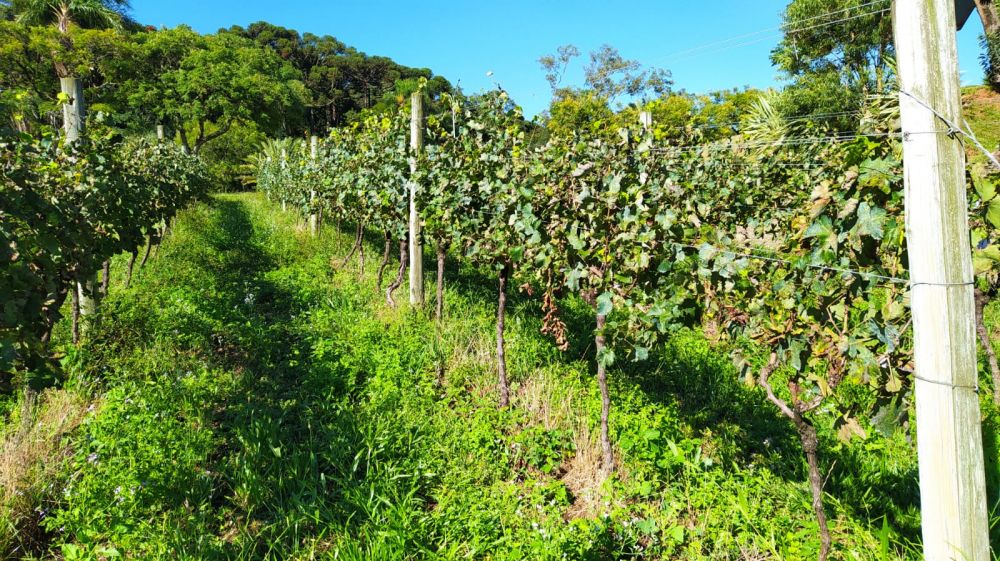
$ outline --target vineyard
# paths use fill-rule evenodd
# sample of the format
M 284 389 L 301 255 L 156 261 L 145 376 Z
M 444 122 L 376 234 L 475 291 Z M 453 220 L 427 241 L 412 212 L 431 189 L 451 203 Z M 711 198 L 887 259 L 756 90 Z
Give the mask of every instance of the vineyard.
M 569 44 L 538 60 L 553 91 L 550 109 L 532 118 L 500 84 L 471 95 L 439 76 L 358 51 L 338 41 L 261 22 L 204 36 L 185 26 L 160 30 L 133 21 L 127 1 L 0 2 L 0 559 L 90 561 L 117 559 L 557 560 L 992 559 L 1000 548 L 1000 364 L 995 349 L 1000 287 L 1000 164 L 996 150 L 1000 95 L 995 65 L 996 9 L 974 2 L 983 21 L 984 86 L 959 88 L 953 41 L 965 8 L 945 0 L 788 2 L 771 62 L 791 81 L 783 90 L 731 90 L 698 95 L 672 90 L 671 73 L 626 60 L 607 44 L 591 54 L 582 88 L 562 83 L 578 50 Z M 679 53 L 740 48 L 752 33 Z

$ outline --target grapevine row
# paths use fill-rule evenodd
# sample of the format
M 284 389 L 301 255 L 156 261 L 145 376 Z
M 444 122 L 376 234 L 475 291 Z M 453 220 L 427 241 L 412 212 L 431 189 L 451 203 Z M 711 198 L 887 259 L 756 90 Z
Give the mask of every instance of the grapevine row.
M 850 407 L 861 394 L 868 401 L 901 393 L 912 381 L 906 252 L 900 143 L 883 129 L 836 142 L 778 142 L 747 145 L 734 141 L 678 150 L 662 143 L 663 131 L 636 126 L 613 135 L 584 131 L 531 146 L 530 125 L 502 91 L 471 99 L 451 99 L 453 113 L 429 117 L 425 125 L 429 146 L 420 155 L 408 151 L 406 115 L 372 116 L 348 130 L 334 131 L 314 159 L 305 142 L 284 142 L 260 159 L 257 184 L 267 195 L 301 211 L 356 224 L 358 246 L 366 229 L 384 232 L 386 246 L 378 284 L 394 243 L 400 244 L 400 269 L 386 297 L 401 283 L 406 261 L 407 188 L 415 181 L 425 243 L 434 245 L 438 258 L 438 306 L 441 310 L 443 263 L 449 253 L 458 254 L 494 274 L 498 282 L 498 379 L 501 407 L 509 402 L 503 339 L 504 304 L 511 285 L 541 296 L 545 330 L 565 349 L 571 336 L 559 315 L 559 301 L 574 293 L 593 306 L 596 368 L 603 401 L 601 427 L 605 471 L 614 468 L 607 370 L 618 360 L 645 360 L 661 341 L 681 326 L 700 327 L 710 339 L 731 341 L 735 360 L 800 434 L 824 550 L 829 550 L 814 413 L 821 409 L 838 413 L 842 435 L 864 431 Z M 980 295 L 995 294 L 997 257 L 995 232 L 1000 220 L 995 178 L 977 177 L 971 210 Z M 807 138 L 822 139 L 830 135 L 819 129 L 807 131 Z M 409 159 L 417 159 L 416 173 L 410 174 Z
M 0 139 L 0 260 L 6 273 L 0 276 L 0 290 L 4 304 L 0 326 L 0 373 L 7 373 L 4 382 L 9 388 L 19 385 L 16 376 L 25 376 L 28 387 L 37 387 L 59 371 L 48 349 L 54 326 L 61 317 L 66 298 L 73 300 L 74 332 L 81 299 L 95 307 L 108 290 L 110 257 L 125 252 L 131 253 L 128 269 L 129 280 L 141 247 L 155 245 L 177 211 L 208 190 L 208 172 L 202 163 L 173 145 L 139 139 L 133 140 L 96 136 L 68 145 L 54 139 L 38 139 L 25 135 Z M 103 270 L 102 285 L 96 284 L 96 274 Z

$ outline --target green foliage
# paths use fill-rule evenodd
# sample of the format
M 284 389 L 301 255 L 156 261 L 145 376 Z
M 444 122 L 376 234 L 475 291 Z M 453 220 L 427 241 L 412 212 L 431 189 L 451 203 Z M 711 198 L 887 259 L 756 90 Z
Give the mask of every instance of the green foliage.
M 181 153 L 176 147 L 142 141 L 121 142 L 109 136 L 84 140 L 67 148 L 51 140 L 19 136 L 5 139 L 0 145 L 0 202 L 0 249 L 5 274 L 0 279 L 0 291 L 5 301 L 0 329 L 0 371 L 10 374 L 16 368 L 33 372 L 52 370 L 46 348 L 52 328 L 60 317 L 60 309 L 71 286 L 97 271 L 105 259 L 122 252 L 136 250 L 154 227 L 168 220 L 184 205 L 207 190 L 206 172 L 199 161 Z
M 199 157 L 203 160 L 208 168 L 210 176 L 215 179 L 214 185 L 216 189 L 223 191 L 232 191 L 242 189 L 241 176 L 245 171 L 243 162 L 252 157 L 257 151 L 260 145 L 267 139 L 251 120 L 245 123 L 233 125 L 227 133 L 208 143 L 204 147 L 199 153 Z M 206 125 L 206 131 L 210 133 L 217 128 L 213 125 Z
M 360 283 L 345 275 L 327 276 L 327 265 L 343 236 L 328 229 L 312 240 L 293 217 L 253 196 L 223 197 L 184 213 L 158 259 L 130 291 L 115 292 L 106 304 L 114 310 L 103 336 L 87 343 L 86 367 L 103 372 L 108 395 L 85 423 L 44 517 L 54 534 L 50 552 L 91 560 L 114 556 L 192 559 L 524 559 L 723 559 L 752 554 L 785 559 L 812 559 L 819 549 L 798 462 L 788 456 L 795 439 L 772 414 L 759 408 L 757 392 L 739 385 L 734 367 L 696 332 L 680 331 L 665 347 L 655 370 L 632 364 L 614 385 L 619 409 L 611 424 L 621 443 L 624 478 L 587 483 L 585 460 L 600 400 L 585 380 L 586 357 L 560 354 L 536 332 L 540 323 L 532 306 L 519 306 L 511 325 L 512 357 L 517 357 L 519 390 L 511 410 L 498 411 L 488 394 L 492 384 L 489 364 L 468 348 L 488 337 L 494 309 L 481 301 L 476 272 L 450 288 L 445 345 L 454 363 L 444 384 L 434 382 L 435 361 L 428 345 L 435 328 L 431 320 L 386 309 L 366 278 Z M 872 435 L 855 454 L 837 453 L 831 481 L 850 480 L 850 502 L 831 501 L 840 554 L 862 558 L 916 558 L 906 547 L 916 507 L 901 497 L 887 500 L 886 485 L 914 494 L 913 452 L 902 433 L 888 439 Z M 819 423 L 827 440 L 835 440 L 831 415 Z
M 888 4 L 873 4 L 864 0 L 792 0 L 784 10 L 783 41 L 772 51 L 771 62 L 787 75 L 792 82 L 784 89 L 786 115 L 802 115 L 860 110 L 866 96 L 890 93 L 895 78 L 892 27 Z M 829 121 L 839 129 L 851 130 L 852 119 L 846 117 Z
M 983 51 L 980 56 L 981 61 L 986 78 L 986 83 L 996 91 L 1000 91 L 1000 30 L 990 35 L 983 35 L 981 38 L 981 44 Z
M 451 91 L 451 85 L 442 77 L 436 76 L 428 69 L 411 68 L 403 66 L 386 57 L 368 55 L 330 36 L 318 36 L 308 33 L 302 33 L 264 22 L 256 22 L 245 28 L 234 26 L 228 32 L 249 38 L 259 45 L 275 52 L 283 59 L 289 61 L 300 73 L 307 92 L 306 115 L 308 130 L 315 134 L 324 134 L 326 130 L 356 120 L 364 110 L 376 108 L 381 111 L 395 108 L 399 101 L 406 101 L 416 81 L 429 80 L 428 95 L 435 99 L 438 94 Z

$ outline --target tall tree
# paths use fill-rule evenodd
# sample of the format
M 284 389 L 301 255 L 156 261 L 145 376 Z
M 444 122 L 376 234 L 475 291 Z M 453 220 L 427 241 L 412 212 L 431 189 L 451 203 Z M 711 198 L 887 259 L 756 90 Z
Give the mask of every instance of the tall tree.
M 127 19 L 125 12 L 130 8 L 128 0 L 12 0 L 11 7 L 20 22 L 32 25 L 53 25 L 59 30 L 64 46 L 70 47 L 73 41 L 70 32 L 71 26 L 121 29 Z M 85 105 L 83 97 L 83 84 L 70 65 L 55 56 L 54 65 L 60 81 L 61 92 L 64 97 L 64 125 L 67 142 L 74 142 L 83 132 L 85 113 Z
M 209 142 L 229 132 L 235 125 L 253 123 L 262 131 L 275 136 L 286 136 L 298 129 L 302 119 L 301 111 L 306 101 L 306 93 L 299 79 L 301 74 L 290 64 L 269 50 L 260 48 L 249 40 L 228 32 L 222 32 L 216 35 L 194 40 L 194 48 L 182 58 L 176 68 L 165 72 L 145 84 L 151 95 L 162 103 L 158 111 L 178 127 L 182 143 L 188 150 L 197 153 Z
M 891 89 L 893 80 L 892 61 L 894 54 L 892 28 L 888 2 L 874 4 L 868 0 L 792 0 L 786 8 L 783 17 L 783 39 L 771 54 L 772 61 L 791 81 L 783 98 L 785 113 L 790 114 L 829 113 L 861 108 L 867 96 L 887 93 Z M 845 118 L 838 124 L 843 128 L 853 127 L 855 123 Z

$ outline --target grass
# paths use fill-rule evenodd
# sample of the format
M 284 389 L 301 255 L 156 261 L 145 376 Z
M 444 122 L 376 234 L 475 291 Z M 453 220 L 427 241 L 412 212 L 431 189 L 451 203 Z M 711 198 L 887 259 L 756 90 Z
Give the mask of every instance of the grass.
M 986 86 L 970 86 L 962 89 L 962 96 L 964 117 L 968 122 L 976 136 L 986 149 L 1000 154 L 1000 95 Z M 985 155 L 973 148 L 969 152 L 970 162 L 984 164 L 986 160 Z
M 354 264 L 333 273 L 330 259 L 346 250 L 349 237 L 327 228 L 314 240 L 300 220 L 254 195 L 224 195 L 183 213 L 158 255 L 127 290 L 121 287 L 120 264 L 101 326 L 66 360 L 71 377 L 65 388 L 42 397 L 39 447 L 17 445 L 18 419 L 9 420 L 0 461 L 0 482 L 8 489 L 41 489 L 7 522 L 9 528 L 38 528 L 35 539 L 7 557 L 29 559 L 430 559 L 539 560 L 682 559 L 815 559 L 819 546 L 797 435 L 755 389 L 744 386 L 730 358 L 695 331 L 680 332 L 648 363 L 621 365 L 612 372 L 612 427 L 620 469 L 610 480 L 602 476 L 596 439 L 600 407 L 587 334 L 592 318 L 585 306 L 567 302 L 567 319 L 576 338 L 564 354 L 541 334 L 537 303 L 522 295 L 512 297 L 508 349 L 514 399 L 509 411 L 496 409 L 493 282 L 472 269 L 449 265 L 446 321 L 440 330 L 423 310 L 388 308 L 373 286 L 379 248 L 368 248 L 367 278 L 358 279 Z M 914 448 L 909 426 L 866 427 L 866 437 L 842 442 L 836 415 L 825 413 L 818 418 L 836 560 L 918 559 L 919 519 Z M 987 452 L 995 466 L 996 446 Z

